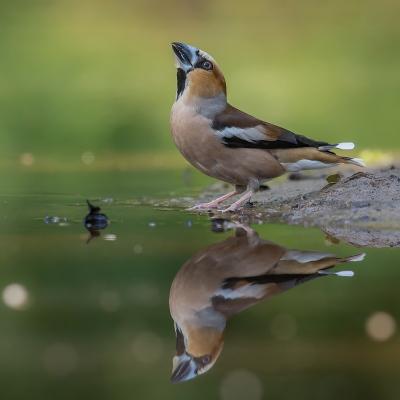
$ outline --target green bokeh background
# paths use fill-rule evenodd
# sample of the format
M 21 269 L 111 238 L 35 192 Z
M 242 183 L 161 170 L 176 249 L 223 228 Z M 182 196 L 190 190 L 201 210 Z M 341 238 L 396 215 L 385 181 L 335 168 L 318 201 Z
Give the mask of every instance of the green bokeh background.
M 1 1 L 0 6 L 0 152 L 3 162 L 17 160 L 22 153 L 33 153 L 37 165 L 72 164 L 86 151 L 94 152 L 97 162 L 124 157 L 131 159 L 137 154 L 170 154 L 167 163 L 173 164 L 182 162 L 170 138 L 168 121 L 175 90 L 175 72 L 170 42 L 179 41 L 197 46 L 215 57 L 227 78 L 229 101 L 234 105 L 263 119 L 310 137 L 328 141 L 354 141 L 359 149 L 398 149 L 400 142 L 396 127 L 400 125 L 400 114 L 398 110 L 400 87 L 400 26 L 398 22 L 400 3 L 394 1 L 362 0 L 326 2 L 314 0 L 301 1 L 254 1 L 246 3 L 229 0 L 209 1 L 160 0 L 122 1 Z M 150 167 L 153 163 L 151 156 L 147 162 Z

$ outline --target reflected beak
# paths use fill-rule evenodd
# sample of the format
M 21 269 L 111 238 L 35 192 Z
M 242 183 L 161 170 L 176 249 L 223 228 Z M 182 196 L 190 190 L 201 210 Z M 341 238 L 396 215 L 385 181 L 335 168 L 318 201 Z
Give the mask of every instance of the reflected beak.
M 191 356 L 184 352 L 181 356 L 175 356 L 173 360 L 173 370 L 171 378 L 171 382 L 174 383 L 182 382 L 197 377 L 197 368 L 196 364 Z
M 198 57 L 197 54 L 198 49 L 192 46 L 177 42 L 173 42 L 172 47 L 175 54 L 175 62 L 174 64 L 176 68 L 180 68 L 186 72 L 188 72 L 193 69 L 193 65 L 195 64 Z

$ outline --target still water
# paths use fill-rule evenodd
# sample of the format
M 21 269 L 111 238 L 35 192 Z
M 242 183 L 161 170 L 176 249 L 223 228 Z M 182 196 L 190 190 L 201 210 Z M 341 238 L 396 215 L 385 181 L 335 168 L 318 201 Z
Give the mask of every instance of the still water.
M 1 399 L 325 399 L 398 399 L 400 395 L 400 342 L 397 327 L 400 315 L 399 268 L 400 248 L 356 248 L 344 242 L 333 244 L 319 229 L 263 223 L 249 226 L 222 220 L 213 224 L 209 216 L 192 214 L 175 208 L 167 210 L 142 204 L 145 196 L 164 198 L 191 194 L 190 187 L 173 194 L 170 189 L 183 187 L 180 173 L 164 171 L 157 173 L 108 172 L 74 173 L 21 172 L 1 177 L 4 183 L 0 198 L 1 270 L 0 341 Z M 212 347 L 208 342 L 213 333 L 197 334 L 202 323 L 193 313 L 194 308 L 203 306 L 209 298 L 211 305 L 201 317 L 222 329 L 227 318 L 225 333 L 217 337 Z M 101 231 L 89 233 L 81 222 L 88 213 L 87 198 L 109 221 Z M 354 271 L 353 277 L 321 274 L 316 271 L 335 265 L 331 272 Z M 171 384 L 171 374 L 176 381 L 194 377 L 196 369 L 207 372 L 185 382 Z M 189 361 L 191 352 L 200 355 L 202 350 L 206 358 L 197 357 L 197 368 Z M 170 290 L 174 317 L 178 325 L 177 340 L 169 305 Z M 194 339 L 181 338 L 186 328 Z M 209 316 L 211 308 L 224 317 Z M 171 370 L 175 356 L 175 374 Z

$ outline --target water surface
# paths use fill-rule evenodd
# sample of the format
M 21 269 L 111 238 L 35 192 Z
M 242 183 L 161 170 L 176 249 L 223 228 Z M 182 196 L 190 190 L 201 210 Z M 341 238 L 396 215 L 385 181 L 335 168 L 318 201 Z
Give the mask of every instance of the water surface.
M 183 264 L 199 251 L 234 236 L 234 231 L 212 233 L 209 217 L 172 209 L 165 211 L 141 203 L 143 196 L 171 197 L 171 188 L 182 188 L 178 195 L 188 194 L 180 173 L 165 171 L 157 174 L 143 173 L 49 173 L 15 174 L 7 179 L 0 197 L 1 270 L 0 285 L 3 296 L 0 308 L 1 397 L 5 399 L 133 399 L 271 398 L 276 399 L 396 399 L 398 394 L 400 343 L 394 323 L 398 323 L 400 298 L 398 289 L 400 248 L 358 249 L 346 243 L 331 244 L 319 229 L 272 224 L 252 224 L 260 237 L 290 249 L 330 253 L 343 257 L 365 252 L 365 261 L 337 266 L 332 270 L 354 270 L 353 278 L 332 276 L 313 280 L 262 302 L 228 319 L 225 345 L 214 367 L 203 375 L 187 382 L 171 384 L 172 359 L 175 354 L 175 331 L 168 304 L 171 283 Z M 88 243 L 88 232 L 81 223 L 88 211 L 86 198 L 100 207 L 110 220 L 110 225 Z

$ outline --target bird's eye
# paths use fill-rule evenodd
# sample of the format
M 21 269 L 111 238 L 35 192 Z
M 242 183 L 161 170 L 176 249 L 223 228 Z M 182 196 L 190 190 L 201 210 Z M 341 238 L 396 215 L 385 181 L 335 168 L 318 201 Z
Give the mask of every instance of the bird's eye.
M 208 70 L 212 70 L 213 66 L 211 62 L 206 60 L 206 62 L 205 60 L 202 64 L 203 69 Z
M 210 363 L 211 359 L 211 356 L 209 355 L 205 356 L 204 356 L 201 361 L 203 362 L 201 363 L 205 365 L 209 363 Z

